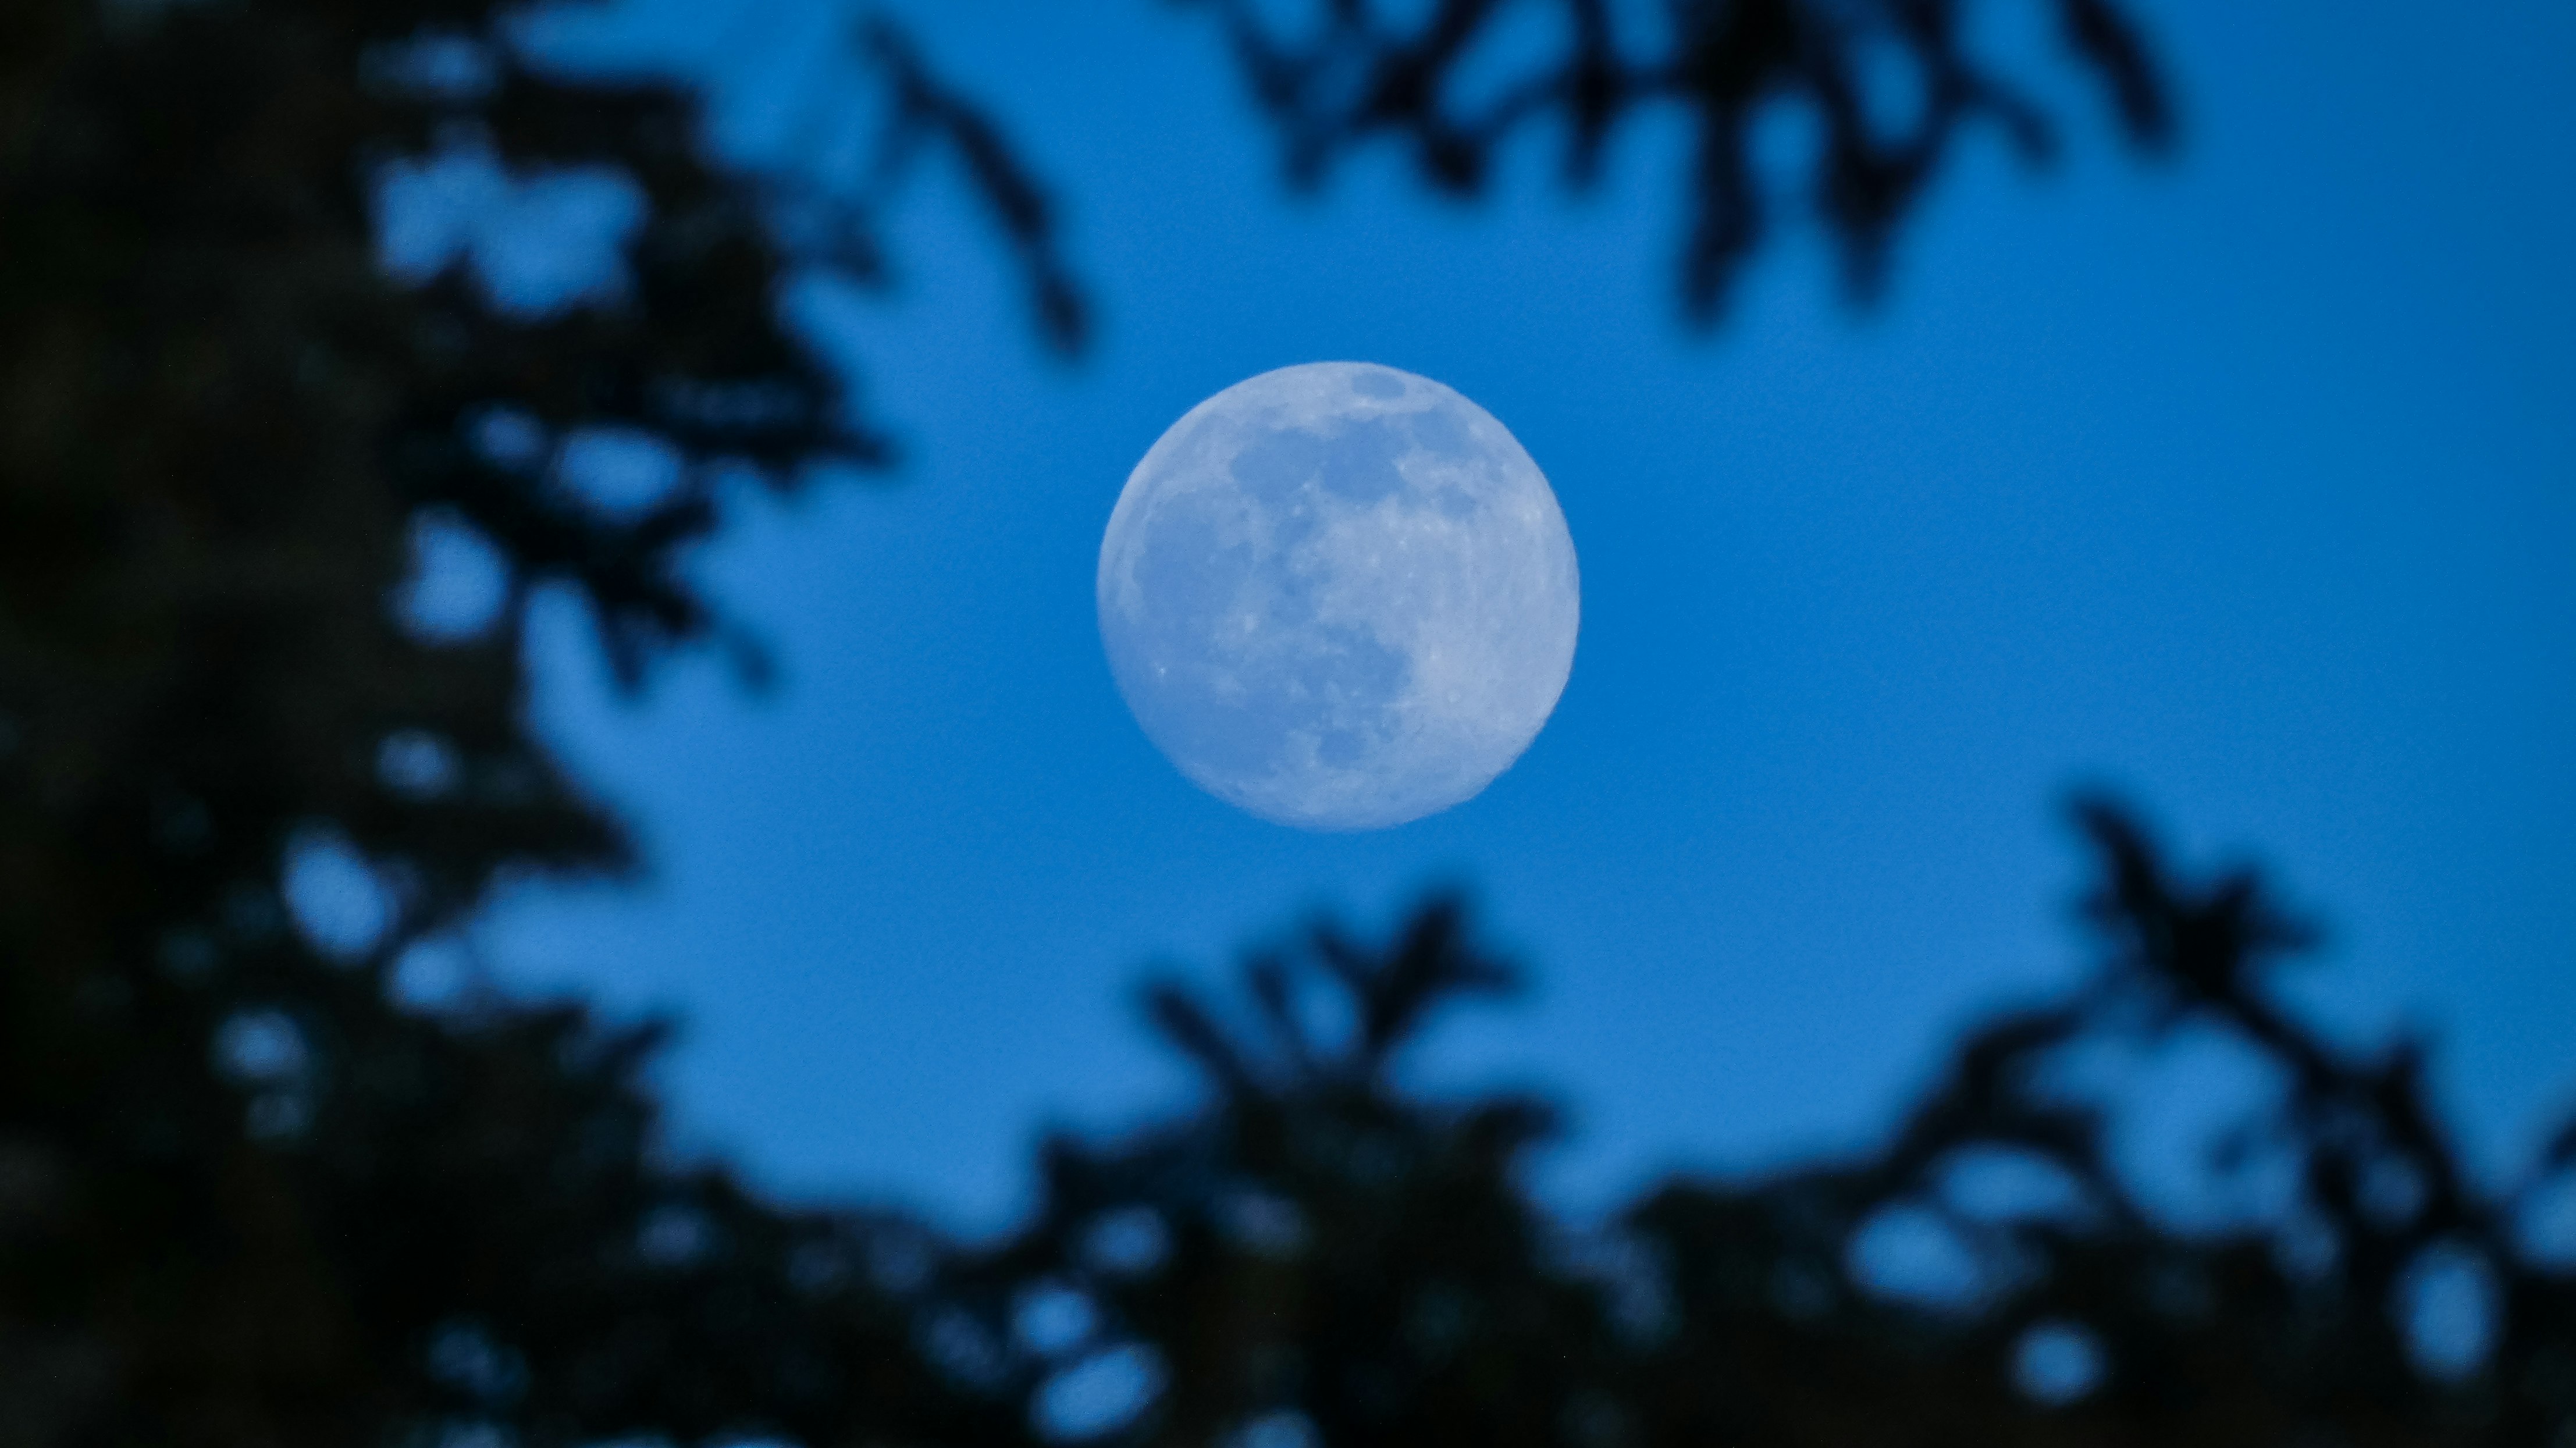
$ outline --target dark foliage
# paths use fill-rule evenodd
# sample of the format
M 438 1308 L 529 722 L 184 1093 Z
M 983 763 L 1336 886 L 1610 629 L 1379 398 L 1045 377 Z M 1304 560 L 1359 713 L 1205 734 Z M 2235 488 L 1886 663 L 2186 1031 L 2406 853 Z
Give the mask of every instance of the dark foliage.
M 1061 1140 L 1046 1152 L 1043 1212 L 1023 1236 L 959 1271 L 997 1344 L 1033 1282 L 1081 1301 L 1083 1328 L 995 1379 L 1027 1392 L 1049 1369 L 1113 1347 L 1144 1348 L 1166 1385 L 1114 1441 L 1201 1444 L 1251 1425 L 1281 1442 L 1626 1445 L 2558 1444 L 2576 1432 L 2576 1260 L 2538 1258 L 2517 1223 L 2543 1192 L 2576 1188 L 2576 1126 L 2528 1177 L 2499 1193 L 2476 1181 L 2425 1099 L 2419 1051 L 2346 1052 L 2295 1020 L 2272 994 L 2273 972 L 2305 934 L 2246 873 L 2200 882 L 2173 875 L 2122 811 L 2088 800 L 2075 812 L 2102 865 L 2088 913 L 2103 950 L 2099 971 L 2067 999 L 2005 1013 L 1968 1032 L 1880 1150 L 1746 1180 L 1673 1180 L 1589 1233 L 1555 1221 L 1524 1192 L 1519 1172 L 1553 1119 L 1544 1103 L 1515 1097 L 1429 1100 L 1391 1078 L 1388 1059 L 1446 1002 L 1508 986 L 1513 976 L 1466 941 L 1455 906 L 1433 904 L 1381 952 L 1322 929 L 1298 955 L 1255 959 L 1246 972 L 1247 1027 L 1227 1030 L 1212 1007 L 1169 985 L 1148 996 L 1155 1020 L 1209 1081 L 1207 1112 L 1105 1147 Z M 2224 1229 L 2189 1230 L 2159 1214 L 2109 1148 L 2120 1099 L 2082 1085 L 2082 1065 L 2108 1049 L 2152 1052 L 2194 1032 L 2227 1040 L 2266 1066 L 2277 1093 L 2245 1102 L 2229 1161 L 2153 1163 L 2163 1194 L 2261 1165 L 2292 1185 L 2272 1209 Z M 1872 1234 L 1913 1234 L 1973 1265 L 1971 1276 L 1929 1296 L 1875 1279 L 1860 1245 Z M 2469 1306 L 2447 1340 L 2410 1308 L 2417 1290 L 2446 1277 Z
M 723 1175 L 659 1159 L 635 1066 L 653 1034 L 601 1026 L 577 1010 L 475 1000 L 436 1016 L 396 1004 L 396 962 L 509 872 L 617 870 L 629 859 L 620 831 L 526 728 L 521 638 L 530 590 L 558 586 L 586 602 L 610 659 L 632 680 L 658 652 L 726 633 L 680 568 L 685 547 L 716 528 L 730 478 L 791 487 L 817 460 L 884 454 L 818 356 L 778 321 L 778 290 L 794 269 L 822 265 L 864 284 L 884 274 L 871 227 L 916 156 L 960 160 L 1031 279 L 1045 336 L 1072 346 L 1082 313 L 1054 255 L 1047 206 L 980 117 L 887 28 L 853 37 L 879 152 L 853 176 L 743 177 L 709 163 L 691 97 L 669 86 L 550 73 L 503 40 L 491 0 L 15 0 L 0 9 L 0 1444 L 349 1444 L 498 1402 L 542 1439 L 650 1428 L 695 1434 L 754 1411 L 820 1440 L 864 1424 L 914 1437 L 966 1437 L 983 1409 L 911 1370 L 875 1290 L 797 1275 L 861 1229 L 753 1205 Z M 378 264 L 378 180 L 441 159 L 523 182 L 605 170 L 642 200 L 613 289 L 581 299 L 514 297 L 460 259 L 405 282 Z M 503 571 L 503 605 L 481 631 L 406 627 L 389 604 L 417 539 L 476 539 Z M 567 482 L 564 446 L 606 429 L 651 438 L 676 460 L 677 482 L 639 507 L 606 508 Z M 289 879 L 335 865 L 359 882 L 357 914 L 332 935 L 296 928 Z
M 1976 55 L 1965 36 L 1970 16 L 2005 7 L 1976 0 L 1672 0 L 1650 16 L 1611 0 L 1325 0 L 1300 8 L 1302 24 L 1279 26 L 1262 0 L 1185 0 L 1217 13 L 1257 102 L 1281 130 L 1290 178 L 1311 185 L 1344 155 L 1384 137 L 1406 146 L 1428 185 L 1453 194 L 1475 193 L 1486 181 L 1498 151 L 1517 131 L 1550 121 L 1562 129 L 1568 183 L 1592 180 L 1615 131 L 1642 112 L 1670 106 L 1686 115 L 1695 150 L 1683 185 L 1690 216 L 1678 277 L 1685 315 L 1705 323 L 1721 311 L 1729 285 L 1762 241 L 1769 210 L 1756 144 L 1757 123 L 1776 109 L 1802 109 L 1820 125 L 1808 183 L 1817 215 L 1840 246 L 1853 291 L 1866 297 L 1881 283 L 1891 235 L 1968 133 L 1991 124 L 2026 162 L 2046 162 L 2057 149 L 2056 127 L 2025 87 Z M 2110 0 L 2046 0 L 2071 57 L 2101 85 L 2122 133 L 2138 148 L 2160 149 L 2174 136 L 2172 102 L 2140 32 Z

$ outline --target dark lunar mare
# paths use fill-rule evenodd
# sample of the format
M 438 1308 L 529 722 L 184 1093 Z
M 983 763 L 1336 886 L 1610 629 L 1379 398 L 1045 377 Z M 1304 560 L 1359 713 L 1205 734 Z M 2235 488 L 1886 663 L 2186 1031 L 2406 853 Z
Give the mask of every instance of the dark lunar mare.
M 1278 763 L 1284 735 L 1314 735 L 1328 763 L 1349 763 L 1381 736 L 1342 726 L 1352 701 L 1382 700 L 1403 689 L 1409 662 L 1361 629 L 1314 625 L 1313 582 L 1271 568 L 1276 558 L 1312 531 L 1290 509 L 1289 495 L 1318 475 L 1309 469 L 1286 486 L 1251 493 L 1276 528 L 1266 549 L 1226 536 L 1229 519 L 1204 515 L 1208 495 L 1187 495 L 1167 501 L 1134 574 L 1146 602 L 1133 642 L 1115 630 L 1107 638 L 1121 687 L 1158 697 L 1138 714 L 1165 753 L 1211 771 L 1201 782 L 1223 793 L 1225 780 L 1263 773 Z M 1262 600 L 1270 623 L 1260 652 L 1211 656 L 1211 640 L 1228 636 L 1231 614 L 1247 596 Z M 1268 655 L 1283 634 L 1306 646 L 1284 663 Z

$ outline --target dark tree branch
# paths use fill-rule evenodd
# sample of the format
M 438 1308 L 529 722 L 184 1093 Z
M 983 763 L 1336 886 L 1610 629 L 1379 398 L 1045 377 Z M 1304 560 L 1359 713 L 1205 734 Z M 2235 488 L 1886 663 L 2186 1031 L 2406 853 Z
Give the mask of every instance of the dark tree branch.
M 1430 188 L 1467 196 L 1487 183 L 1495 153 L 1523 129 L 1549 122 L 1563 126 L 1567 182 L 1588 184 L 1610 139 L 1626 120 L 1654 107 L 1678 107 L 1690 117 L 1694 149 L 1684 181 L 1690 217 L 1679 264 L 1682 310 L 1693 322 L 1710 323 L 1765 235 L 1769 210 L 1749 161 L 1751 130 L 1774 109 L 1803 107 L 1821 122 L 1824 133 L 1805 189 L 1840 250 L 1853 294 L 1866 298 L 1882 283 L 1891 239 L 1966 136 L 1991 123 L 2027 162 L 2044 162 L 2056 152 L 2055 125 L 2025 90 L 1965 51 L 1960 33 L 1966 6 L 2010 0 L 1677 0 L 1665 10 L 1656 45 L 1623 44 L 1611 0 L 1438 0 L 1427 8 L 1351 0 L 1308 6 L 1301 25 L 1276 26 L 1258 0 L 1179 0 L 1215 11 L 1253 97 L 1278 130 L 1290 179 L 1315 185 L 1346 155 L 1385 140 L 1405 147 Z M 2110 0 L 2054 0 L 2073 57 L 2108 92 L 2121 132 L 2139 151 L 2169 145 L 2175 128 L 2168 90 L 2139 31 Z M 1515 22 L 1534 14 L 1554 22 L 1561 38 L 1483 100 L 1462 99 L 1462 76 Z M 1878 119 L 1909 89 L 1921 93 L 1916 116 L 1891 128 Z M 1866 64 L 1872 50 L 1896 57 L 1894 72 Z

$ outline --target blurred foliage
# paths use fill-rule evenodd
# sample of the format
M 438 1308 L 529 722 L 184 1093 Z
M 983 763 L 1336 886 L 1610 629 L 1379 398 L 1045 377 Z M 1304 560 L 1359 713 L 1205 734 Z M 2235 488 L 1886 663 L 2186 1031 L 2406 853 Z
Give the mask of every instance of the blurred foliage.
M 1479 191 L 1514 135 L 1552 122 L 1563 133 L 1563 176 L 1578 187 L 1598 176 L 1606 148 L 1619 128 L 1658 108 L 1681 113 L 1690 135 L 1679 287 L 1685 315 L 1705 324 L 1721 312 L 1728 288 L 1761 244 L 1775 199 L 1767 194 L 1765 121 L 1786 113 L 1816 124 L 1801 165 L 1815 214 L 1839 247 L 1850 287 L 1865 298 L 1881 284 L 1892 235 L 1975 126 L 1992 125 L 2026 163 L 2045 163 L 2057 152 L 2057 127 L 2028 84 L 1980 54 L 1971 34 L 1999 11 L 2024 10 L 2048 14 L 2068 54 L 2106 95 L 2122 135 L 2138 149 L 2162 150 L 2176 131 L 2171 98 L 2143 36 L 2112 0 L 1673 0 L 1652 8 L 1609 0 L 1319 0 L 1286 25 L 1266 0 L 1178 0 L 1216 13 L 1261 110 L 1280 129 L 1290 179 L 1312 185 L 1345 156 L 1383 138 L 1408 149 L 1424 182 L 1453 195 Z
M 0 1443 L 355 1444 L 508 1390 L 527 1419 L 577 1430 L 709 1430 L 760 1403 L 790 1423 L 849 1424 L 945 1438 L 986 1410 L 899 1366 L 903 1328 L 865 1297 L 788 1295 L 796 1252 L 853 1229 L 752 1204 L 728 1179 L 653 1154 L 651 1101 L 633 1073 L 656 1034 L 476 993 L 438 1014 L 401 1008 L 403 962 L 507 875 L 623 869 L 627 841 L 528 728 L 523 643 L 531 591 L 552 585 L 585 603 L 609 658 L 629 680 L 670 647 L 730 634 L 681 569 L 685 546 L 716 529 L 732 481 L 792 488 L 821 461 L 875 462 L 885 451 L 814 348 L 780 321 L 781 287 L 809 267 L 864 285 L 884 275 L 872 228 L 920 153 L 959 161 L 1028 275 L 1044 336 L 1071 347 L 1082 311 L 1055 257 L 1047 205 L 984 120 L 885 26 L 853 37 L 873 142 L 848 176 L 757 177 L 710 164 L 692 96 L 671 86 L 550 71 L 512 45 L 489 0 L 15 0 L 0 9 Z M 575 296 L 514 292 L 467 246 L 396 275 L 379 255 L 385 193 L 424 175 L 501 191 L 603 177 L 638 203 L 605 285 Z M 661 493 L 609 506 L 574 484 L 567 460 L 597 438 L 644 438 L 673 474 Z M 488 614 L 399 606 L 416 561 L 461 552 L 494 576 Z M 650 1245 L 668 1212 L 698 1212 L 731 1246 L 726 1270 L 676 1268 Z M 477 1349 L 486 1323 L 508 1325 L 507 1351 Z
M 2248 873 L 2195 882 L 2172 874 L 2126 812 L 2092 799 L 2075 810 L 2102 876 L 2087 906 L 2101 960 L 2066 998 L 2001 1014 L 1967 1031 L 1879 1148 L 1743 1179 L 1671 1179 L 1591 1229 L 1558 1221 L 1521 1184 L 1527 1156 L 1553 1129 L 1547 1103 L 1508 1095 L 1443 1101 L 1403 1084 L 1392 1058 L 1449 1001 L 1508 988 L 1514 975 L 1467 940 L 1456 905 L 1434 903 L 1379 950 L 1322 927 L 1302 950 L 1256 958 L 1246 967 L 1244 1025 L 1174 984 L 1150 993 L 1153 1018 L 1209 1081 L 1207 1111 L 1105 1146 L 1060 1139 L 1044 1154 L 1044 1204 L 1025 1233 L 958 1270 L 997 1345 L 1035 1284 L 1080 1301 L 1081 1332 L 1011 1358 L 990 1379 L 1045 1406 L 1046 1375 L 1089 1354 L 1141 1347 L 1160 1387 L 1111 1442 L 1646 1445 L 2564 1444 L 2576 1441 L 2576 1236 L 2538 1223 L 2576 1196 L 2576 1120 L 2524 1177 L 2497 1191 L 2474 1175 L 2426 1098 L 2420 1048 L 2347 1051 L 2299 1022 L 2274 995 L 2276 966 L 2308 936 Z M 2207 1160 L 2126 1160 L 2116 1146 L 2127 1094 L 2107 1065 L 2194 1045 L 2232 1048 L 2248 1077 Z M 2252 1198 L 2230 1218 L 2187 1222 L 2174 1203 Z
M 2115 812 L 2085 814 L 2105 861 L 2103 973 L 2077 996 L 1979 1029 L 1883 1151 L 1749 1181 L 1671 1183 L 1597 1229 L 1559 1221 L 1521 1179 L 1553 1116 L 1537 1100 L 1425 1096 L 1392 1069 L 1448 1002 L 1511 982 L 1436 905 L 1381 950 L 1326 931 L 1248 973 L 1249 1027 L 1176 987 L 1151 994 L 1152 1017 L 1207 1073 L 1204 1108 L 1126 1139 L 1049 1145 L 1041 1209 L 1005 1242 L 962 1245 L 894 1212 L 781 1206 L 663 1142 L 649 1067 L 664 1030 L 466 984 L 426 995 L 417 976 L 465 912 L 507 878 L 626 869 L 626 839 L 528 728 L 523 643 L 536 589 L 579 599 L 622 678 L 697 642 L 759 660 L 683 568 L 742 487 L 795 488 L 825 460 L 874 465 L 887 449 L 779 300 L 800 276 L 882 283 L 879 221 L 925 153 L 958 165 L 1028 286 L 1040 337 L 1070 349 L 1084 325 L 1044 197 L 994 127 L 890 24 L 854 28 L 848 81 L 865 140 L 842 169 L 775 175 L 715 164 L 686 91 L 540 63 L 489 0 L 17 0 L 0 10 L 0 1446 L 689 1443 L 768 1437 L 815 1445 L 1027 1443 L 1083 1430 L 1120 1442 L 1990 1443 L 2575 1442 L 2576 1351 L 2567 1268 L 2518 1236 L 2530 1202 L 2567 1188 L 2576 1132 L 2511 1193 L 2478 1182 L 2423 1100 L 2418 1053 L 2345 1054 L 2274 1004 L 2266 969 L 2298 936 L 2247 879 L 2177 882 Z M 1565 4 L 1579 42 L 1525 100 L 1461 121 L 1435 83 L 1499 6 L 1437 4 L 1408 32 L 1355 1 L 1322 10 L 1335 83 L 1241 7 L 1220 6 L 1260 99 L 1310 170 L 1379 131 L 1412 135 L 1446 186 L 1525 115 L 1572 117 L 1579 161 L 1636 105 L 1678 99 L 1724 140 L 1767 98 L 1860 106 L 1844 44 L 1892 34 L 1936 84 L 1912 142 L 1857 131 L 1825 152 L 1845 241 L 1875 248 L 1968 118 L 2033 139 L 2036 114 L 1960 58 L 1944 4 L 1675 5 L 1678 65 L 1605 50 L 1593 6 Z M 2234 1152 L 2284 1185 L 2268 1217 L 2220 1230 L 2164 1221 L 2108 1158 L 2102 1116 L 2056 1069 L 2102 1040 L 2148 1042 L 2219 1031 L 2274 1066 L 2281 1089 Z M 472 233 L 403 237 L 402 205 L 566 194 L 618 223 L 610 277 L 522 287 Z M 2061 8 L 2139 136 L 2161 132 L 2161 93 L 2107 8 Z M 2057 1209 L 1983 1216 L 1950 1198 L 1962 1158 L 2009 1153 Z M 1908 1229 L 1968 1264 L 1947 1296 L 1886 1291 L 1868 1245 Z M 1691 273 L 1720 278 L 1751 241 L 1727 165 L 1706 161 L 1690 183 L 1721 239 Z M 662 481 L 623 499 L 584 487 L 576 459 L 609 443 L 652 456 Z M 456 553 L 489 565 L 488 608 L 421 600 Z M 2424 1339 L 2409 1303 L 2431 1291 L 2467 1302 L 2465 1339 Z

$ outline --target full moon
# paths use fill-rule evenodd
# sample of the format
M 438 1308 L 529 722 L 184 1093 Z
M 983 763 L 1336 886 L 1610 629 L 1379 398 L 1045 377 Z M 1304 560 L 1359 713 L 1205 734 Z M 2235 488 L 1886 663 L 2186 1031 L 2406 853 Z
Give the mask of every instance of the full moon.
M 1106 528 L 1096 582 L 1100 627 L 1115 681 L 1145 732 L 1184 775 L 1212 794 L 1266 820 L 1316 830 L 1379 829 L 1419 818 L 1472 798 L 1522 754 L 1549 717 L 1569 676 L 1580 618 L 1577 558 L 1548 481 L 1512 435 L 1485 410 L 1439 382 L 1381 365 L 1326 361 L 1265 372 L 1215 394 L 1170 426 L 1130 475 Z

